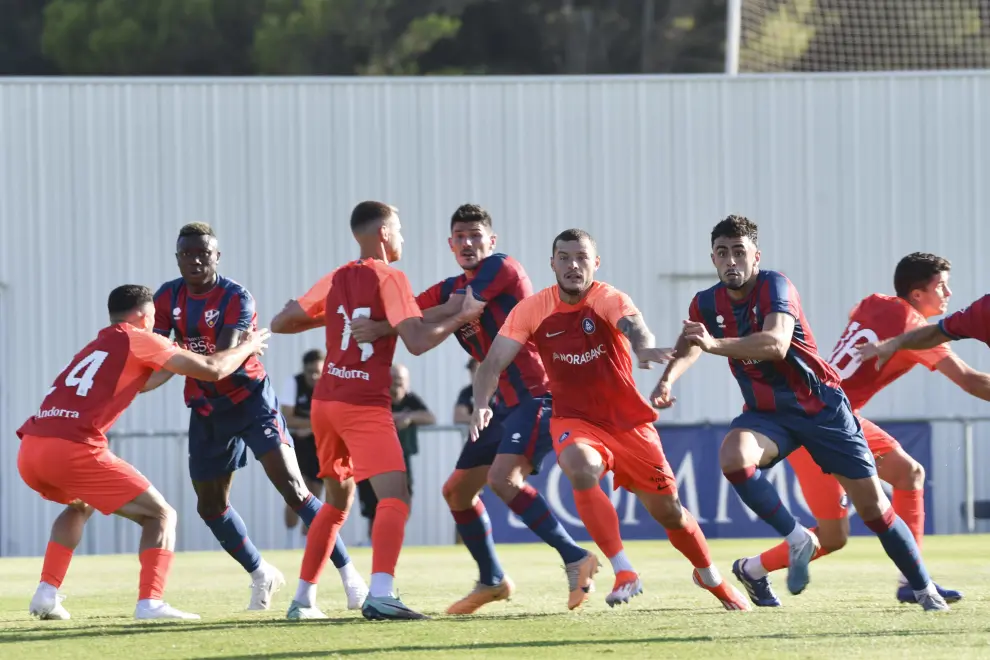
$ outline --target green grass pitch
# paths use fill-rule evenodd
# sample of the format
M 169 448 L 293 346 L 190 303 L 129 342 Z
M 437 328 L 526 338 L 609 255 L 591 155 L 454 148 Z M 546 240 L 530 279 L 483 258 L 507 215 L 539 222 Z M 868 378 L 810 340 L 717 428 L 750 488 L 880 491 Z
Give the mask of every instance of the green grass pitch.
M 203 615 L 200 622 L 136 622 L 132 618 L 138 575 L 137 555 L 79 557 L 74 561 L 62 590 L 72 621 L 42 623 L 26 612 L 40 572 L 41 558 L 0 559 L 0 657 L 53 659 L 310 658 L 359 656 L 438 659 L 450 657 L 579 658 L 590 657 L 669 658 L 990 658 L 990 538 L 981 535 L 926 538 L 924 550 L 930 569 L 940 583 L 963 590 L 966 596 L 951 612 L 933 615 L 894 600 L 896 571 L 874 538 L 854 538 L 843 552 L 813 563 L 810 588 L 798 597 L 787 595 L 782 572 L 774 583 L 785 607 L 744 613 L 723 611 L 712 596 L 691 584 L 691 567 L 665 540 L 627 543 L 627 553 L 643 576 L 646 593 L 614 611 L 603 604 L 613 576 L 605 565 L 591 599 L 579 612 L 566 611 L 566 579 L 555 552 L 541 545 L 505 545 L 498 547 L 504 566 L 518 587 L 512 602 L 492 604 L 473 617 L 451 618 L 442 612 L 472 586 L 476 571 L 464 547 L 407 548 L 400 559 L 397 585 L 406 604 L 436 617 L 424 622 L 366 622 L 358 612 L 346 611 L 337 573 L 329 563 L 318 601 L 331 621 L 290 622 L 283 619 L 294 590 L 301 551 L 269 552 L 264 556 L 284 572 L 288 583 L 277 595 L 269 612 L 246 612 L 249 578 L 222 552 L 178 554 L 165 597 L 174 606 Z M 768 540 L 714 541 L 711 545 L 718 567 L 730 579 L 731 560 L 766 548 Z M 370 569 L 370 551 L 360 547 L 351 554 L 365 577 Z

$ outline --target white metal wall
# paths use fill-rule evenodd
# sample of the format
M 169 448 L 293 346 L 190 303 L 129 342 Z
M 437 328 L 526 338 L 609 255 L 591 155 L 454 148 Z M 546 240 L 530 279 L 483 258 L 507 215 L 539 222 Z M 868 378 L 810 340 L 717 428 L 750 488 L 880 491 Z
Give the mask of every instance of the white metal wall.
M 356 253 L 346 223 L 351 206 L 364 198 L 380 198 L 401 207 L 407 242 L 403 268 L 421 289 L 456 270 L 445 244 L 450 212 L 463 201 L 479 202 L 493 211 L 501 248 L 523 261 L 538 287 L 552 283 L 547 262 L 551 237 L 567 226 L 585 227 L 598 238 L 604 262 L 599 276 L 631 293 L 662 343 L 673 342 L 693 292 L 714 283 L 707 236 L 712 224 L 731 211 L 759 221 L 765 266 L 785 271 L 797 285 L 824 353 L 841 333 L 847 310 L 865 294 L 891 290 L 892 268 L 900 256 L 914 250 L 936 251 L 954 261 L 956 302 L 964 304 L 985 292 L 982 255 L 988 234 L 985 184 L 990 171 L 990 73 L 830 76 L 617 78 L 285 79 L 0 79 L 0 271 L 8 316 L 0 321 L 8 358 L 2 377 L 8 412 L 0 423 L 0 553 L 39 553 L 55 508 L 39 503 L 16 477 L 16 428 L 34 408 L 59 367 L 105 323 L 105 295 L 125 280 L 154 286 L 178 275 L 171 255 L 178 226 L 188 221 L 209 221 L 219 230 L 222 271 L 254 292 L 263 322 L 322 274 Z M 986 413 L 987 405 L 967 398 L 938 376 L 912 373 L 869 405 L 873 417 Z M 723 361 L 706 357 L 683 379 L 670 420 L 729 419 L 742 401 Z M 467 380 L 462 351 L 450 341 L 432 353 L 409 362 L 415 388 L 446 423 L 457 391 Z M 187 421 L 178 382 L 139 400 L 117 429 L 183 429 Z M 265 362 L 279 387 L 305 350 L 321 343 L 317 333 L 275 340 Z M 278 498 L 254 465 L 237 479 L 255 496 Z M 971 364 L 990 370 L 990 351 L 966 341 L 957 350 Z M 133 460 L 145 469 L 158 451 L 151 442 Z M 639 384 L 648 391 L 657 373 L 641 372 Z M 275 530 L 258 544 L 278 544 Z

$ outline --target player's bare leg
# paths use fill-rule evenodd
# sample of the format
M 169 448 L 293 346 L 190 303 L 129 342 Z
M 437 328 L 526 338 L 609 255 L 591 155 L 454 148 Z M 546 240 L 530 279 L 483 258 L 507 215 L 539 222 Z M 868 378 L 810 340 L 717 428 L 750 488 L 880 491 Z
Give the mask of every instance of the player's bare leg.
M 568 608 L 573 610 L 583 604 L 594 590 L 593 575 L 598 572 L 599 562 L 596 556 L 577 545 L 553 514 L 544 498 L 530 485 L 526 483 L 526 477 L 534 471 L 529 459 L 524 455 L 506 453 L 497 455 L 489 471 L 488 484 L 492 491 L 516 513 L 530 529 L 546 543 L 558 551 L 564 564 L 569 589 Z
M 457 615 L 470 615 L 486 604 L 501 600 L 509 600 L 514 590 L 514 584 L 504 572 L 498 560 L 491 534 L 491 522 L 479 495 L 488 479 L 490 466 L 482 465 L 467 469 L 455 469 L 443 486 L 442 493 L 449 507 L 463 541 L 479 568 L 479 578 L 471 592 L 448 608 L 447 613 Z
M 321 575 L 340 530 L 349 514 L 356 491 L 356 483 L 350 478 L 342 482 L 328 477 L 323 480 L 326 488 L 326 501 L 314 518 L 307 536 L 298 585 L 296 594 L 287 612 L 287 619 L 326 619 L 326 615 L 316 606 L 317 586 Z
M 394 587 L 395 569 L 404 539 L 406 522 L 408 518 L 410 497 L 406 471 L 392 471 L 373 476 L 369 479 L 378 501 L 372 535 L 372 572 L 369 594 L 362 608 L 362 614 L 368 620 L 425 619 L 430 618 L 410 609 L 401 602 Z
M 174 510 L 153 486 L 117 510 L 115 514 L 138 523 L 143 528 L 138 551 L 141 567 L 139 597 L 134 616 L 138 619 L 174 619 L 199 620 L 200 615 L 183 612 L 172 607 L 162 599 L 166 581 L 174 556 L 177 516 Z
M 747 429 L 733 428 L 726 434 L 720 449 L 719 458 L 723 473 L 745 504 L 787 540 L 789 547 L 789 567 L 787 579 L 788 588 L 792 594 L 802 593 L 810 580 L 808 567 L 820 544 L 815 534 L 797 522 L 781 501 L 776 489 L 766 478 L 761 468 L 772 463 L 779 453 L 776 443 L 764 434 Z
M 305 525 L 311 525 L 322 506 L 322 502 L 310 491 L 298 465 L 294 450 L 287 445 L 283 444 L 277 448 L 262 455 L 259 459 L 270 481 L 282 496 L 287 506 L 300 517 Z M 368 593 L 368 589 L 363 579 L 353 565 L 342 540 L 338 535 L 335 540 L 330 558 L 339 573 L 346 594 L 348 609 L 357 609 L 361 607 Z
M 653 518 L 663 526 L 672 545 L 694 565 L 693 580 L 696 585 L 712 593 L 720 602 L 726 610 L 736 610 L 749 611 L 751 607 L 746 597 L 733 586 L 726 582 L 712 562 L 708 545 L 704 535 L 694 516 L 682 506 L 676 494 L 649 492 L 636 489 L 635 494 Z
M 74 551 L 81 540 L 85 525 L 95 509 L 78 500 L 67 506 L 53 523 L 49 542 L 46 549 L 40 582 L 32 599 L 29 610 L 31 614 L 43 620 L 69 620 L 70 615 L 61 604 L 65 597 L 58 593 L 66 574 Z
M 609 498 L 600 487 L 599 483 L 605 472 L 605 464 L 598 450 L 586 444 L 576 442 L 561 449 L 557 462 L 572 484 L 578 514 L 596 544 L 610 561 L 616 576 L 612 591 L 606 596 L 606 603 L 611 607 L 621 603 L 625 603 L 643 591 L 641 580 L 624 552 L 620 533 L 618 516 Z
M 899 446 L 892 450 L 876 457 L 878 477 L 893 487 L 892 505 L 895 512 L 906 524 L 914 537 L 920 552 L 922 546 L 925 520 L 924 499 L 925 471 L 922 465 L 915 460 Z M 900 602 L 911 603 L 916 601 L 906 577 L 901 575 L 896 597 Z M 964 596 L 960 591 L 945 589 L 935 583 L 936 590 L 949 603 L 958 602 Z
M 836 476 L 846 491 L 864 522 L 878 537 L 887 554 L 908 580 L 917 602 L 927 611 L 942 611 L 950 609 L 942 596 L 938 594 L 923 562 L 917 544 L 903 520 L 897 516 L 882 489 L 879 478 L 875 476 L 859 479 L 852 479 Z

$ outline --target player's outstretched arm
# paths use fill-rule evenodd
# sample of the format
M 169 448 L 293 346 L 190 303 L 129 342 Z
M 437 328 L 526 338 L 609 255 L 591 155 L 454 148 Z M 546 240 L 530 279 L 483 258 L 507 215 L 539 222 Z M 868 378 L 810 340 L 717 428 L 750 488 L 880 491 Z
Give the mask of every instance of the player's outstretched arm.
M 876 367 L 878 371 L 898 350 L 923 350 L 933 348 L 953 339 L 944 333 L 938 324 L 929 324 L 883 341 L 863 344 L 855 348 L 863 362 L 877 357 Z
M 440 344 L 448 336 L 462 326 L 478 318 L 483 311 L 486 303 L 475 298 L 468 287 L 459 312 L 455 315 L 438 322 L 430 323 L 419 317 L 406 318 L 396 326 L 396 331 L 408 350 L 414 355 L 420 355 Z
M 242 340 L 237 346 L 221 351 L 209 356 L 203 356 L 184 349 L 181 349 L 164 364 L 163 368 L 176 374 L 208 382 L 218 381 L 232 374 L 253 354 L 261 355 L 267 346 L 267 341 L 271 334 L 267 329 L 248 331 L 243 334 Z
M 949 355 L 938 362 L 935 366 L 938 371 L 947 377 L 962 389 L 973 396 L 990 402 L 990 375 L 973 369 L 964 361 L 953 353 Z
M 372 320 L 368 318 L 361 317 L 352 319 L 351 324 L 352 338 L 359 343 L 371 343 L 385 336 L 397 334 L 397 330 L 391 326 L 387 319 L 379 320 Z M 451 295 L 447 302 L 439 305 L 422 309 L 422 320 L 427 323 L 439 323 L 455 316 L 461 311 L 464 301 L 464 293 Z
M 744 360 L 783 360 L 789 349 L 795 325 L 795 317 L 783 312 L 772 312 L 766 318 L 761 331 L 741 338 L 725 338 L 717 339 L 712 337 L 702 322 L 684 321 L 683 336 L 694 345 L 709 353 L 733 359 Z
M 174 373 L 166 369 L 161 369 L 161 370 L 154 372 L 148 379 L 140 391 L 142 393 L 146 393 L 154 390 L 163 385 L 171 379 Z
M 317 316 L 310 316 L 303 308 L 297 300 L 289 300 L 281 311 L 274 316 L 270 324 L 271 332 L 277 334 L 295 334 L 324 326 L 325 320 L 322 313 Z
M 673 358 L 668 364 L 664 372 L 650 396 L 651 403 L 657 408 L 669 408 L 677 399 L 671 395 L 673 385 L 695 362 L 703 351 L 700 347 L 692 344 L 681 334 L 675 346 Z
M 475 404 L 475 408 L 470 425 L 470 438 L 473 442 L 480 436 L 480 432 L 487 426 L 491 419 L 492 413 L 489 403 L 497 388 L 500 374 L 511 364 L 522 348 L 523 344 L 502 334 L 498 334 L 493 342 L 485 358 L 477 368 L 473 381 L 473 393 Z
M 639 367 L 643 369 L 652 369 L 652 362 L 667 363 L 673 356 L 673 349 L 655 348 L 655 337 L 649 329 L 641 314 L 637 313 L 622 317 L 616 323 L 616 328 L 626 336 L 630 343 L 633 352 L 639 360 Z

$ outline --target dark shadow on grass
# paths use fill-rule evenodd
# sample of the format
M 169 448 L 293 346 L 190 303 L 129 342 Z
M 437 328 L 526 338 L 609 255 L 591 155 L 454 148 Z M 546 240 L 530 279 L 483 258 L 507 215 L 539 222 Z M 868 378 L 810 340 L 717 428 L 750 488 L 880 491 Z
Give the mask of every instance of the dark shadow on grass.
M 237 655 L 219 656 L 225 658 L 263 658 L 323 657 L 327 653 L 342 655 L 354 655 L 372 652 L 428 652 L 435 651 L 537 648 L 576 646 L 612 646 L 625 644 L 702 642 L 715 641 L 744 642 L 748 640 L 789 640 L 861 637 L 866 638 L 889 637 L 913 637 L 990 632 L 989 628 L 983 630 L 963 629 L 875 631 L 854 632 L 844 631 L 813 633 L 775 633 L 743 635 L 702 635 L 675 637 L 645 637 L 625 639 L 539 640 L 516 642 L 509 641 L 474 644 L 416 646 L 396 646 L 384 648 L 330 649 L 318 652 L 288 652 L 280 654 Z M 241 628 L 270 628 L 354 625 L 417 625 L 417 622 L 368 622 L 361 618 L 350 617 L 308 621 L 270 620 L 232 620 L 204 623 L 169 621 L 121 624 L 97 624 L 69 627 L 46 623 L 44 628 L 23 628 L 0 632 L 0 644 L 26 643 L 97 637 L 134 636 L 162 633 L 188 632 L 192 634 L 215 631 L 232 631 Z M 491 622 L 499 619 L 512 620 L 572 616 L 559 613 L 534 613 L 487 617 Z M 478 618 L 439 618 L 444 624 L 477 622 Z M 638 613 L 650 613 L 650 610 L 634 610 Z
M 323 651 L 268 653 L 254 655 L 242 654 L 210 657 L 226 660 L 264 658 L 277 660 L 295 658 L 325 657 L 329 654 L 340 656 L 360 655 L 370 653 L 398 653 L 497 650 L 583 646 L 609 647 L 630 644 L 654 644 L 716 642 L 733 642 L 764 639 L 795 640 L 860 637 L 869 638 L 876 637 L 941 636 L 955 632 L 971 634 L 978 631 L 969 630 L 945 631 L 929 631 L 906 630 L 902 631 L 856 632 L 839 631 L 832 633 L 814 633 L 804 634 L 778 633 L 763 635 L 735 636 L 730 637 L 701 635 L 692 636 L 650 637 L 626 639 L 546 640 L 537 640 L 518 642 L 501 642 L 443 645 L 417 645 L 347 649 L 329 648 Z

